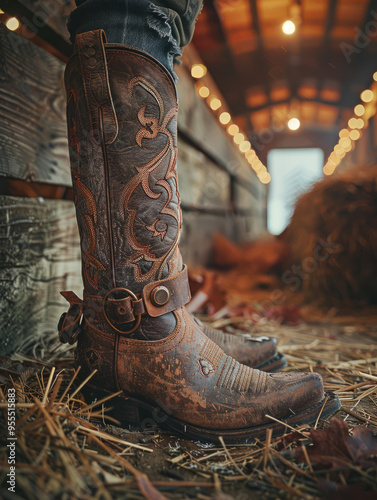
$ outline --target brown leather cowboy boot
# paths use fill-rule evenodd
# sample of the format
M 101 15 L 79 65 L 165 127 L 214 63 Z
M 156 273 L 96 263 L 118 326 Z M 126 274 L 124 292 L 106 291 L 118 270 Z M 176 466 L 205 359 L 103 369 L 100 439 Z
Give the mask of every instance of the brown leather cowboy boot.
M 285 425 L 270 420 L 268 416 L 285 421 L 291 425 L 314 422 L 318 415 L 327 416 L 339 408 L 339 401 L 335 395 L 325 395 L 321 377 L 316 374 L 268 374 L 238 363 L 208 338 L 183 307 L 190 298 L 186 268 L 182 264 L 178 246 L 181 218 L 176 169 L 177 143 L 177 101 L 175 87 L 167 71 L 148 55 L 128 46 L 107 43 L 102 30 L 77 35 L 75 51 L 66 68 L 67 107 L 70 151 L 76 210 L 81 239 L 84 297 L 83 302 L 71 292 L 62 292 L 70 303 L 70 309 L 60 324 L 60 339 L 73 343 L 77 338 L 76 363 L 81 366 L 81 379 L 95 372 L 85 388 L 87 398 L 99 398 L 117 391 L 123 393 L 109 402 L 124 425 L 142 426 L 151 421 L 194 438 L 215 440 L 222 435 L 227 442 L 245 442 L 256 436 L 263 437 L 267 427 L 283 433 Z

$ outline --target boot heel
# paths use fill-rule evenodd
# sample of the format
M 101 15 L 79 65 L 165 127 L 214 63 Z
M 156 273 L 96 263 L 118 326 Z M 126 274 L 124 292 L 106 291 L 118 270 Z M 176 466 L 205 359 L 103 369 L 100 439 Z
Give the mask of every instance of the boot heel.
M 131 430 L 139 430 L 143 429 L 143 422 L 145 422 L 145 417 L 140 410 L 136 402 L 122 395 L 120 395 L 109 399 L 100 405 L 95 409 L 103 408 L 105 411 L 105 415 L 110 416 L 120 422 L 122 426 Z M 88 405 L 101 400 L 111 395 L 111 392 L 86 384 L 81 390 L 85 400 Z

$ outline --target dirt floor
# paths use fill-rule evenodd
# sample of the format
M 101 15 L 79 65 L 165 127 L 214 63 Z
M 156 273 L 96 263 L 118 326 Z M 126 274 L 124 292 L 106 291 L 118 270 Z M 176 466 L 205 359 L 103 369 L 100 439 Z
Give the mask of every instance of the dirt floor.
M 221 319 L 214 323 L 231 331 L 235 326 L 247 329 L 252 333 L 277 336 L 280 350 L 285 354 L 289 363 L 287 371 L 307 370 L 318 371 L 324 378 L 326 390 L 338 393 L 343 408 L 331 422 L 320 422 L 311 429 L 305 425 L 294 432 L 289 428 L 283 437 L 272 439 L 268 432 L 264 441 L 245 446 L 231 446 L 197 443 L 165 434 L 156 427 L 143 432 L 131 432 L 105 421 L 101 405 L 87 406 L 73 387 L 72 381 L 74 374 L 72 349 L 53 342 L 33 356 L 16 355 L 0 359 L 1 407 L 6 416 L 6 395 L 9 387 L 15 387 L 17 408 L 16 435 L 16 494 L 7 490 L 9 450 L 4 443 L 1 449 L 0 488 L 3 499 L 90 499 L 191 499 L 242 500 L 264 498 L 343 498 L 373 499 L 377 497 L 377 438 L 372 435 L 377 433 L 377 309 L 363 310 L 341 315 L 335 310 L 325 313 L 304 308 L 301 321 L 294 325 L 281 324 L 280 318 L 271 319 L 260 317 L 257 323 L 243 318 Z M 6 437 L 5 419 L 0 419 L 1 435 Z

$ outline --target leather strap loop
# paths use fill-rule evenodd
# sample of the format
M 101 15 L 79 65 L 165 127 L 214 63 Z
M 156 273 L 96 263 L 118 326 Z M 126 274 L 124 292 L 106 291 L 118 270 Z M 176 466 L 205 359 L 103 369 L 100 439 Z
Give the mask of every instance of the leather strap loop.
M 136 295 L 130 289 L 119 287 L 108 291 L 102 299 L 102 311 L 104 318 L 109 325 L 111 327 L 120 334 L 127 335 L 136 330 L 140 324 L 141 320 L 141 313 L 135 315 L 135 311 L 133 309 L 133 303 L 139 301 Z M 119 294 L 126 294 L 126 296 L 117 298 Z M 126 328 L 129 323 L 132 324 L 127 328 Z
M 135 321 L 135 316 L 139 316 L 145 313 L 146 311 L 143 300 L 141 299 L 134 300 L 131 296 L 128 296 L 123 298 L 118 299 L 114 298 L 109 298 L 107 301 L 107 315 L 111 320 L 112 322 L 120 325 L 134 321 Z
M 59 322 L 58 329 L 59 333 L 59 338 L 62 343 L 74 344 L 77 340 L 78 337 L 81 332 L 81 323 L 80 325 L 83 309 L 83 303 L 81 299 L 73 292 L 66 292 L 62 291 L 61 294 L 70 304 L 68 312 L 63 314 Z
M 130 296 L 120 299 L 108 298 L 108 307 L 107 314 L 113 323 L 122 324 L 131 322 L 135 320 L 135 316 L 133 310 L 133 302 Z
M 184 266 L 182 272 L 171 278 L 150 283 L 145 286 L 142 293 L 147 312 L 151 317 L 157 317 L 172 311 L 188 303 L 191 297 L 188 278 L 187 266 Z M 152 295 L 154 290 L 159 287 L 165 287 L 169 293 L 169 299 L 165 304 L 160 306 L 156 305 L 152 302 Z
M 79 58 L 83 81 L 83 85 L 88 112 L 91 123 L 91 128 L 94 139 L 98 144 L 104 138 L 105 144 L 111 144 L 116 138 L 118 134 L 118 123 L 113 103 L 109 81 L 105 49 L 106 37 L 104 30 L 96 30 L 76 35 L 75 46 Z

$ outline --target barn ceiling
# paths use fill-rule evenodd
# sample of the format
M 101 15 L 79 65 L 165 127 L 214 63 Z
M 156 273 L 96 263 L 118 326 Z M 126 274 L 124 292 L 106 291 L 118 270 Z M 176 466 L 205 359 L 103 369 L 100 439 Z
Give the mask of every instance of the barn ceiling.
M 204 0 L 204 7 L 197 23 L 193 43 L 226 100 L 234 121 L 250 136 L 256 131 L 271 127 L 274 120 L 296 115 L 308 129 L 340 129 L 352 114 L 353 107 L 360 101 L 360 92 L 371 84 L 373 72 L 377 70 L 377 0 Z M 282 25 L 287 20 L 293 20 L 297 29 L 292 35 L 283 34 Z

